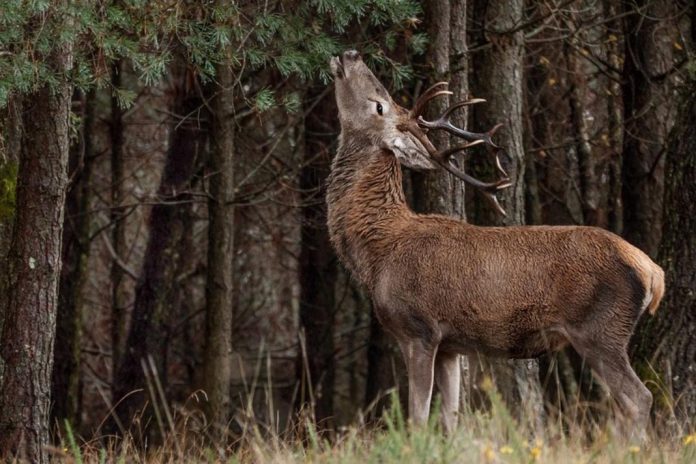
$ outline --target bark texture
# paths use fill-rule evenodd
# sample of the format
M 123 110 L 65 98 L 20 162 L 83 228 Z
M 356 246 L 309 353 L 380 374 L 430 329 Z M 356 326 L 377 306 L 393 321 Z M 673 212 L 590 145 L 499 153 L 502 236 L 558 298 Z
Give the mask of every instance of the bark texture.
M 230 399 L 233 361 L 232 354 L 234 235 L 234 193 L 235 131 L 234 108 L 234 75 L 229 66 L 219 64 L 216 75 L 218 84 L 211 102 L 211 118 L 210 151 L 208 164 L 210 180 L 210 198 L 208 202 L 209 221 L 208 238 L 208 254 L 206 296 L 206 336 L 204 358 L 204 388 L 208 396 L 207 416 L 214 425 L 225 427 L 231 415 L 231 404 Z
M 430 44 L 426 65 L 429 77 L 428 82 L 424 89 L 439 81 L 450 81 L 450 54 L 453 50 L 451 32 L 457 40 L 457 48 L 461 50 L 465 44 L 461 42 L 467 32 L 456 29 L 457 24 L 452 24 L 452 8 L 455 7 L 459 15 L 457 19 L 460 25 L 464 20 L 461 16 L 461 5 L 452 6 L 448 0 L 432 0 L 427 3 L 426 12 L 429 29 Z M 414 211 L 446 214 L 464 218 L 464 198 L 461 183 L 443 169 L 433 171 L 413 173 Z M 431 101 L 428 106 L 426 116 L 432 120 L 443 113 L 450 103 L 450 97 L 445 95 Z M 440 149 L 448 148 L 450 135 L 443 131 L 433 131 L 429 136 L 434 145 Z M 462 87 L 466 88 L 466 80 L 465 74 L 459 73 L 450 90 L 456 92 L 452 97 L 452 101 L 461 95 Z M 462 113 L 457 113 L 455 122 L 461 123 Z M 459 60 L 460 64 L 466 60 L 462 56 Z
M 619 79 L 614 79 L 608 82 L 609 95 L 607 99 L 607 112 L 609 155 L 609 176 L 607 225 L 609 230 L 620 235 L 623 231 L 623 226 L 622 175 L 623 117 L 621 102 L 621 84 Z M 605 45 L 608 62 L 618 76 L 620 68 L 620 50 L 618 40 L 607 40 Z M 603 0 L 603 12 L 606 17 L 615 18 L 619 9 L 617 0 Z M 620 20 L 614 19 L 607 24 L 607 31 L 621 31 Z M 612 38 L 609 33 L 607 39 Z
M 501 204 L 508 214 L 503 218 L 481 197 L 475 196 L 473 215 L 477 222 L 486 225 L 511 225 L 524 223 L 524 180 L 525 158 L 523 139 L 522 110 L 524 100 L 523 93 L 523 31 L 510 32 L 522 22 L 524 1 L 516 0 L 511 2 L 499 1 L 488 2 L 482 1 L 474 2 L 474 19 L 478 21 L 473 32 L 478 44 L 487 44 L 486 48 L 475 56 L 476 68 L 472 84 L 476 97 L 487 99 L 486 103 L 476 105 L 474 113 L 475 127 L 479 130 L 488 130 L 498 123 L 504 123 L 503 127 L 496 133 L 495 140 L 505 150 L 499 154 L 501 163 L 510 177 L 513 186 L 498 194 Z M 477 176 L 483 178 L 495 175 L 490 160 L 482 149 L 469 155 Z
M 670 102 L 671 81 L 669 75 L 673 66 L 674 28 L 670 27 L 670 16 L 675 3 L 670 0 L 642 0 L 635 2 L 627 2 L 625 26 L 626 41 L 623 90 L 625 126 L 623 168 L 624 235 L 627 240 L 640 248 L 653 258 L 656 254 L 661 239 L 664 184 L 664 153 L 665 143 L 673 118 L 673 106 Z
M 666 157 L 666 178 L 664 233 L 657 260 L 666 272 L 666 294 L 654 319 L 645 320 L 638 352 L 641 361 L 648 361 L 650 365 L 645 364 L 643 375 L 654 380 L 659 387 L 656 393 L 656 406 L 663 411 L 675 410 L 678 421 L 686 428 L 696 415 L 696 291 L 696 233 L 696 182 L 696 125 L 696 78 L 684 90 L 684 98 L 679 114 L 669 138 Z M 654 368 L 659 377 L 654 379 Z
M 48 455 L 50 391 L 58 298 L 58 283 L 62 265 L 61 250 L 65 194 L 68 180 L 67 169 L 69 150 L 69 119 L 71 87 L 62 77 L 52 90 L 46 85 L 25 100 L 22 115 L 21 155 L 17 185 L 17 205 L 7 270 L 8 290 L 0 351 L 3 369 L 0 373 L 0 459 L 8 459 L 12 456 L 35 463 L 48 463 Z M 72 67 L 72 44 L 61 44 L 47 60 L 57 76 L 64 76 Z

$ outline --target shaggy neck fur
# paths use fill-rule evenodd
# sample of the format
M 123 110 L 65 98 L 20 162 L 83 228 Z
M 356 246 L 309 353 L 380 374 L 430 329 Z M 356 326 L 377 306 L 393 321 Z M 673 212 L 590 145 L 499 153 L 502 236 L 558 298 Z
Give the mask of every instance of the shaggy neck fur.
M 397 242 L 397 237 L 413 214 L 406 204 L 402 187 L 402 177 L 400 165 L 392 153 L 380 149 L 369 143 L 360 143 L 359 137 L 352 136 L 347 138 L 342 136 L 338 152 L 333 163 L 327 191 L 328 223 L 330 239 L 341 260 L 357 279 L 370 290 L 381 265 Z M 345 143 L 346 139 L 356 142 Z

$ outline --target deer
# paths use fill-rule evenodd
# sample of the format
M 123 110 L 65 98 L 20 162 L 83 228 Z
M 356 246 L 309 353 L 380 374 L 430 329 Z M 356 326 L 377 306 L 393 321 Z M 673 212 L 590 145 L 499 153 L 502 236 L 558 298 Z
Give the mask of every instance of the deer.
M 421 94 L 410 111 L 398 106 L 355 49 L 330 59 L 340 126 L 338 146 L 327 181 L 326 203 L 329 237 L 340 261 L 370 296 L 378 322 L 396 340 L 405 361 L 408 378 L 408 418 L 415 427 L 427 423 L 435 384 L 440 394 L 441 422 L 446 434 L 457 428 L 461 376 L 458 356 L 478 354 L 514 359 L 535 358 L 571 345 L 609 391 L 620 417 L 642 430 L 648 425 L 652 395 L 631 367 L 626 347 L 639 318 L 645 310 L 654 315 L 664 293 L 664 271 L 644 253 L 608 230 L 584 226 L 527 226 L 481 227 L 444 215 L 414 213 L 407 204 L 402 185 L 402 166 L 419 171 L 444 169 L 482 193 L 501 214 L 505 213 L 495 195 L 511 183 L 500 163 L 493 138 L 500 125 L 485 133 L 473 133 L 452 124 L 448 118 L 456 109 L 484 101 L 474 98 L 453 104 L 438 118 L 430 122 L 422 116 L 429 100 L 448 93 L 446 83 L 438 83 Z M 467 174 L 454 163 L 454 156 L 480 144 L 493 150 L 500 179 L 486 183 Z M 443 130 L 465 141 L 451 148 L 439 150 L 428 139 L 428 131 Z

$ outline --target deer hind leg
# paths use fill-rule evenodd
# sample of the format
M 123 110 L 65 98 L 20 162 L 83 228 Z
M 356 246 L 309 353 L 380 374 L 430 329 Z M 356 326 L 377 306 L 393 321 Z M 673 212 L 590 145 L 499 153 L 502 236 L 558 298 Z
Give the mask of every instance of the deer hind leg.
M 459 355 L 454 353 L 438 352 L 435 359 L 435 382 L 441 397 L 441 402 L 442 414 L 441 419 L 444 430 L 447 434 L 451 434 L 457 426 L 460 398 L 460 385 L 461 381 L 460 362 Z
M 652 395 L 639 378 L 630 365 L 627 353 L 624 348 L 606 347 L 595 340 L 589 343 L 571 341 L 578 352 L 586 361 L 601 381 L 605 383 L 618 407 L 621 418 L 621 432 L 627 438 L 634 438 L 645 439 L 646 430 L 649 423 L 649 416 L 652 403 Z
M 434 362 L 436 355 L 437 347 L 430 347 L 418 340 L 407 340 L 399 343 L 404 357 L 408 372 L 409 394 L 409 415 L 411 420 L 414 425 L 419 426 L 426 424 L 428 419 L 432 395 L 434 374 Z

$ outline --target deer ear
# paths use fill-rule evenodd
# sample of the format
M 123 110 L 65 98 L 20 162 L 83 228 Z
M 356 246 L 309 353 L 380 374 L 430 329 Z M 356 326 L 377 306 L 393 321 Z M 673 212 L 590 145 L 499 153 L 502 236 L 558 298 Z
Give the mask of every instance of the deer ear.
M 438 168 L 433 162 L 425 151 L 425 150 L 418 147 L 410 139 L 397 137 L 391 140 L 386 148 L 392 151 L 401 164 L 409 168 L 417 170 L 434 170 Z

